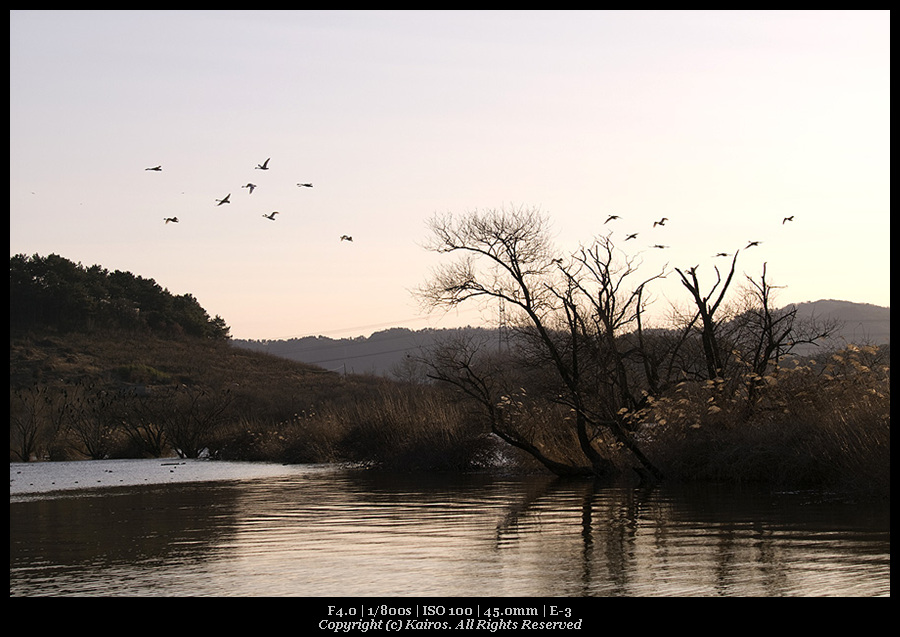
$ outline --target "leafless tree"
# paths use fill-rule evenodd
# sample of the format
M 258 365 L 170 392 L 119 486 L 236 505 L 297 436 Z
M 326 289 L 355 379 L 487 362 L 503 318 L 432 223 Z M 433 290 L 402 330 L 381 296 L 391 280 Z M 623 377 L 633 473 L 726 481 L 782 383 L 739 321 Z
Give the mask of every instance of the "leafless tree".
M 582 454 L 594 475 L 607 476 L 614 470 L 610 459 L 596 446 L 602 429 L 612 432 L 612 440 L 630 450 L 644 471 L 659 478 L 659 472 L 644 455 L 616 414 L 619 404 L 597 401 L 601 378 L 599 353 L 611 358 L 618 398 L 628 393 L 628 382 L 621 365 L 622 353 L 611 347 L 619 331 L 640 313 L 640 294 L 632 290 L 623 296 L 621 285 L 634 270 L 629 262 L 621 273 L 611 268 L 613 248 L 608 238 L 578 252 L 568 262 L 557 254 L 551 240 L 547 218 L 533 207 L 469 213 L 458 218 L 448 214 L 434 217 L 430 223 L 432 241 L 428 246 L 434 252 L 459 255 L 456 261 L 437 270 L 432 278 L 419 292 L 432 307 L 452 307 L 477 298 L 501 301 L 521 318 L 519 335 L 537 346 L 532 350 L 544 358 L 555 372 L 560 386 L 553 399 L 569 407 L 574 415 L 574 428 Z
M 777 288 L 767 281 L 767 264 L 764 263 L 759 280 L 747 276 L 746 300 L 747 307 L 736 320 L 739 326 L 736 344 L 740 349 L 741 357 L 749 369 L 748 404 L 752 405 L 762 384 L 762 378 L 786 356 L 802 344 L 816 344 L 832 335 L 839 325 L 836 320 L 798 320 L 796 306 L 790 305 L 780 309 L 773 308 L 774 292 Z
M 180 457 L 187 458 L 196 458 L 209 445 L 213 432 L 224 414 L 234 401 L 234 397 L 228 389 L 217 392 L 203 388 L 182 385 L 170 390 L 166 398 L 158 406 L 156 414 L 168 440 Z
M 160 414 L 162 404 L 167 398 L 167 391 L 163 389 L 140 391 L 133 390 L 124 394 L 121 401 L 120 426 L 132 442 L 146 454 L 152 457 L 160 457 L 166 454 L 170 449 L 162 416 Z
M 98 387 L 91 383 L 79 383 L 73 387 L 70 393 L 70 401 L 66 428 L 69 435 L 70 444 L 76 451 L 93 459 L 108 458 L 114 447 L 118 427 L 117 398 L 112 392 Z
M 502 350 L 481 335 L 471 334 L 456 334 L 451 338 L 438 343 L 429 350 L 424 359 L 430 369 L 429 377 L 448 384 L 454 387 L 481 407 L 481 412 L 487 419 L 491 432 L 511 446 L 526 452 L 553 473 L 564 476 L 592 475 L 593 471 L 587 466 L 569 464 L 553 459 L 536 439 L 541 435 L 532 426 L 523 426 L 522 422 L 514 417 L 510 409 L 510 397 L 517 385 L 515 361 L 510 355 L 510 349 Z
M 65 392 L 44 385 L 36 384 L 29 387 L 10 390 L 10 450 L 25 463 L 45 453 L 62 426 L 68 409 Z
M 739 251 L 735 251 L 729 271 L 724 280 L 718 266 L 714 268 L 716 275 L 716 281 L 707 292 L 703 292 L 698 277 L 696 265 L 685 272 L 678 268 L 674 268 L 681 278 L 681 282 L 690 293 L 696 308 L 696 314 L 689 324 L 693 324 L 699 320 L 698 328 L 700 332 L 708 379 L 720 378 L 724 371 L 724 363 L 723 352 L 719 337 L 719 322 L 716 315 L 722 304 L 734 276 Z

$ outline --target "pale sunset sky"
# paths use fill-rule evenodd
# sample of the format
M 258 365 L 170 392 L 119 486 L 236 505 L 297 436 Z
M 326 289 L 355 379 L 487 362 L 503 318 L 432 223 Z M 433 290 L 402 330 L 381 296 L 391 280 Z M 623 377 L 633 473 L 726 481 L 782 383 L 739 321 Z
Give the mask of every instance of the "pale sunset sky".
M 758 277 L 764 262 L 781 304 L 830 298 L 890 306 L 890 16 L 888 11 L 100 11 L 12 10 L 10 14 L 10 254 L 58 254 L 73 261 L 151 278 L 174 294 L 192 293 L 211 316 L 221 315 L 237 339 L 282 339 L 309 335 L 358 336 L 388 327 L 445 327 L 496 322 L 495 310 L 473 306 L 448 314 L 424 314 L 412 293 L 444 259 L 425 250 L 428 219 L 435 214 L 520 206 L 541 208 L 551 220 L 559 250 L 571 251 L 606 231 L 629 254 L 639 253 L 648 278 L 661 267 L 692 267 L 713 278 L 714 254 L 742 249 L 738 271 Z M 687 300 L 675 274 L 654 289 L 658 311 Z M 268 171 L 255 168 L 269 157 Z

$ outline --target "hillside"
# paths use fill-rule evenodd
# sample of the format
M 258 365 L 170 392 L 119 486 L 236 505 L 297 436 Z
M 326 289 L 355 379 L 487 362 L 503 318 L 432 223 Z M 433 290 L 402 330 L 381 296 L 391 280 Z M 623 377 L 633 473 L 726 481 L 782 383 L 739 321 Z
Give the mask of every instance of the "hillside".
M 364 337 L 334 339 L 322 336 L 313 336 L 284 340 L 232 340 L 234 346 L 320 366 L 339 373 L 359 373 L 402 376 L 408 372 L 407 363 L 436 343 L 459 329 L 428 329 L 416 331 L 404 328 L 392 328 Z M 825 349 L 840 348 L 850 343 L 861 344 L 890 344 L 890 308 L 836 300 L 821 300 L 797 304 L 799 319 L 834 319 L 841 325 L 835 335 L 818 346 L 805 346 L 798 351 L 805 353 Z M 465 328 L 480 333 L 487 339 L 498 339 L 497 329 L 477 328 Z
M 213 341 L 190 337 L 164 338 L 153 335 L 111 332 L 89 334 L 70 332 L 63 334 L 45 332 L 40 334 L 10 336 L 10 388 L 29 387 L 36 383 L 61 386 L 85 383 L 108 388 L 136 388 L 149 391 L 156 386 L 180 385 L 230 391 L 258 412 L 277 404 L 282 408 L 300 408 L 325 396 L 334 397 L 356 384 L 366 384 L 366 379 L 341 376 L 308 364 L 235 347 L 225 341 Z

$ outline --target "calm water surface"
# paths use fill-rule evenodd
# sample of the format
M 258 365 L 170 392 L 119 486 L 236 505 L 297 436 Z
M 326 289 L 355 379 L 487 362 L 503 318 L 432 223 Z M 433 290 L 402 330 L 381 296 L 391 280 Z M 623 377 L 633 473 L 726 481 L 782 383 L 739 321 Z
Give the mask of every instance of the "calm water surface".
M 639 489 L 557 481 L 550 477 L 401 476 L 317 466 L 285 466 L 217 462 L 173 463 L 156 460 L 10 465 L 10 596 L 432 596 L 436 597 L 741 596 L 890 596 L 890 508 L 848 505 L 805 493 L 775 494 L 707 487 Z

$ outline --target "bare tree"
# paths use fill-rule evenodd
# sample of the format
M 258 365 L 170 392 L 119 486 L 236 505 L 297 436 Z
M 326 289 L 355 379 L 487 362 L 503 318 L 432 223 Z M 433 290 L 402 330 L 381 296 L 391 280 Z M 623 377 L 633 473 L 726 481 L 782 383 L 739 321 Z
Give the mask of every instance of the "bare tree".
M 574 465 L 553 459 L 536 439 L 540 434 L 532 428 L 523 427 L 521 422 L 513 416 L 509 407 L 511 394 L 515 385 L 515 364 L 508 350 L 504 351 L 492 346 L 485 338 L 469 334 L 460 334 L 439 343 L 430 349 L 424 360 L 430 369 L 429 377 L 448 384 L 454 387 L 481 407 L 481 412 L 487 419 L 491 432 L 511 446 L 526 452 L 553 473 L 564 476 L 593 475 L 590 466 Z
M 162 417 L 160 415 L 160 406 L 167 399 L 164 391 L 156 391 L 138 392 L 133 390 L 122 396 L 120 420 L 120 426 L 135 446 L 151 457 L 161 457 L 169 451 L 169 445 Z
M 675 268 L 681 278 L 682 283 L 692 296 L 697 312 L 691 324 L 700 319 L 699 327 L 707 371 L 708 379 L 720 378 L 723 374 L 724 368 L 723 353 L 719 338 L 718 323 L 716 315 L 725 297 L 733 278 L 739 251 L 735 251 L 730 269 L 724 281 L 718 267 L 715 267 L 716 281 L 707 293 L 701 292 L 701 286 L 697 274 L 697 265 L 685 271 Z
M 10 390 L 10 450 L 25 463 L 43 454 L 62 426 L 68 408 L 65 392 L 36 384 L 29 387 Z
M 639 293 L 630 291 L 620 304 L 622 281 L 633 272 L 632 264 L 627 264 L 623 274 L 611 270 L 612 245 L 607 239 L 576 254 L 567 266 L 552 245 L 546 217 L 536 209 L 520 208 L 471 213 L 458 218 L 451 215 L 436 216 L 430 223 L 433 238 L 428 247 L 435 252 L 458 254 L 458 260 L 436 271 L 432 279 L 420 291 L 421 296 L 434 307 L 452 307 L 472 299 L 493 299 L 516 311 L 522 320 L 521 336 L 528 337 L 556 373 L 560 389 L 553 398 L 569 407 L 574 415 L 574 427 L 580 449 L 592 472 L 600 477 L 614 472 L 613 462 L 597 446 L 601 430 L 611 431 L 613 441 L 629 449 L 645 471 L 659 478 L 659 472 L 641 452 L 633 438 L 615 415 L 617 406 L 598 401 L 598 382 L 604 376 L 598 373 L 599 353 L 611 356 L 619 398 L 628 393 L 628 382 L 621 367 L 622 353 L 610 348 L 622 326 L 632 321 L 640 310 Z
M 216 392 L 202 388 L 182 385 L 170 391 L 166 398 L 157 405 L 156 416 L 164 431 L 166 438 L 172 445 L 179 456 L 183 458 L 196 458 L 209 444 L 214 431 L 222 416 L 234 401 L 234 397 L 228 389 Z
M 839 325 L 836 320 L 797 320 L 797 307 L 792 305 L 779 309 L 773 308 L 774 292 L 776 288 L 767 281 L 767 264 L 764 264 L 758 281 L 747 275 L 747 309 L 738 317 L 739 333 L 737 343 L 741 350 L 742 359 L 749 366 L 748 404 L 752 406 L 763 383 L 762 379 L 772 367 L 777 367 L 782 358 L 792 352 L 799 345 L 816 343 L 831 336 Z
M 645 287 L 654 280 L 665 277 L 664 270 L 649 278 L 632 285 L 631 281 L 638 268 L 636 258 L 617 254 L 609 235 L 598 238 L 590 247 L 582 247 L 573 258 L 573 267 L 567 269 L 560 262 L 559 266 L 570 285 L 569 289 L 576 291 L 585 304 L 585 308 L 579 308 L 576 301 L 570 300 L 564 306 L 584 335 L 586 341 L 593 344 L 593 354 L 601 361 L 600 378 L 608 378 L 617 395 L 612 405 L 614 411 L 605 415 L 606 419 L 614 418 L 621 408 L 634 409 L 640 400 L 640 394 L 629 374 L 626 359 L 632 355 L 641 353 L 640 342 L 627 341 L 621 337 L 634 328 L 640 329 L 642 315 L 645 309 L 643 297 Z M 644 389 L 645 383 L 640 383 L 640 390 Z M 565 297 L 572 296 L 570 291 Z
M 74 450 L 94 460 L 108 458 L 114 447 L 118 425 L 117 403 L 116 398 L 111 392 L 88 383 L 79 383 L 72 389 L 70 407 L 67 420 L 67 427 L 70 443 Z

